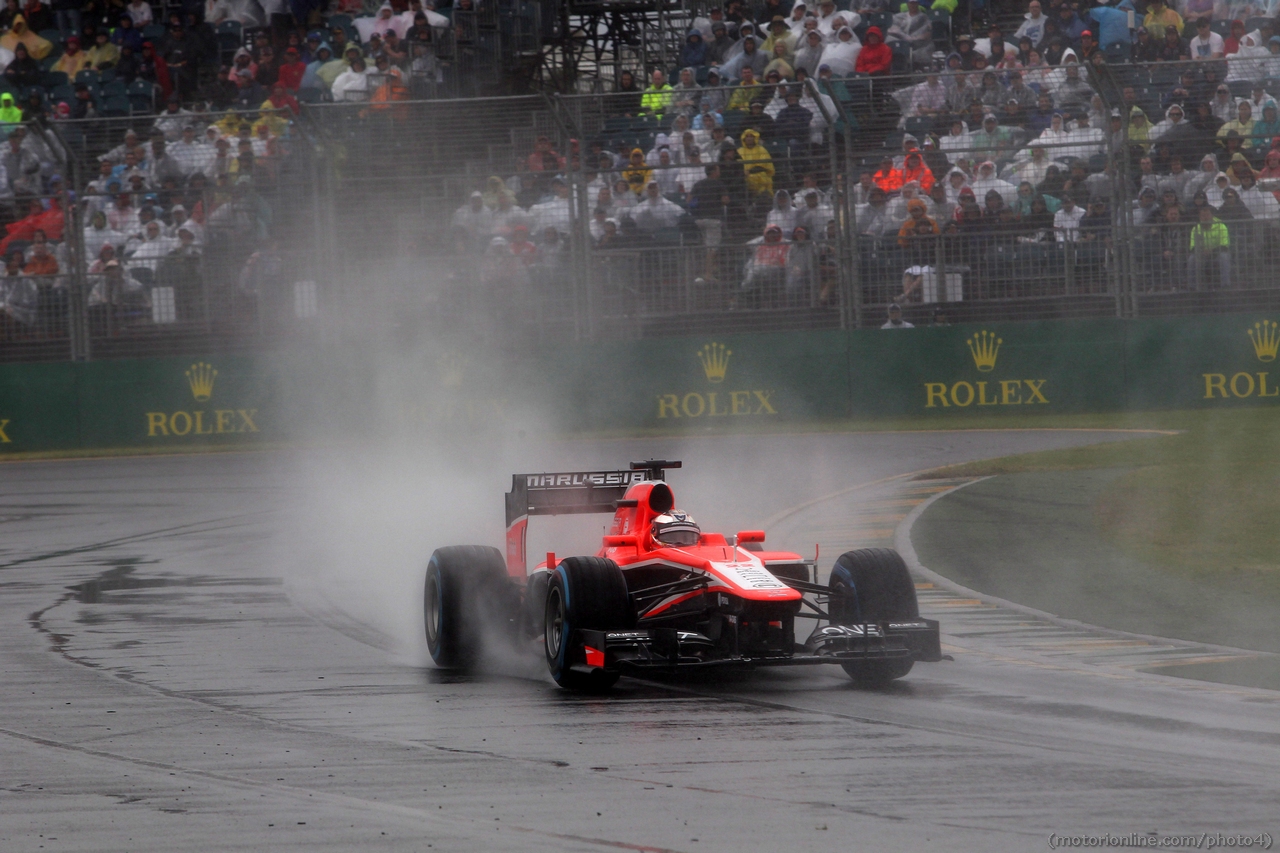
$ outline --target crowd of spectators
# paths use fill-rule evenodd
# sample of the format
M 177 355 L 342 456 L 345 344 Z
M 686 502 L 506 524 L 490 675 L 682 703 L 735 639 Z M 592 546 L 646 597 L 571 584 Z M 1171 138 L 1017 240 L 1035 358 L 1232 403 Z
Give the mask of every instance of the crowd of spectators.
M 1280 32 L 1269 4 L 1231 0 L 1183 0 L 1175 7 L 1158 0 L 992 2 L 957 14 L 953 0 L 889 5 L 880 0 L 817 3 L 768 0 L 752 8 L 736 1 L 712 8 L 689 29 L 677 68 L 621 73 L 605 103 L 604 129 L 586 147 L 557 153 L 546 139 L 512 178 L 493 177 L 453 218 L 457 250 L 507 258 L 517 229 L 520 259 L 536 268 L 541 254 L 561 254 L 580 208 L 596 250 L 682 244 L 703 246 L 706 261 L 686 265 L 686 274 L 727 282 L 733 304 L 763 290 L 790 299 L 829 295 L 831 245 L 842 228 L 856 235 L 864 281 L 884 301 L 942 300 L 964 296 L 968 298 L 1107 290 L 1115 268 L 1115 229 L 1133 238 L 1135 286 L 1151 290 L 1226 288 L 1260 280 L 1280 249 L 1280 119 L 1272 93 L 1280 90 Z M 580 176 L 586 195 L 571 193 L 566 168 Z M 981 39 L 958 29 L 972 15 Z M 845 159 L 844 137 L 852 136 L 858 156 Z M 831 146 L 840 160 L 835 173 L 828 167 Z

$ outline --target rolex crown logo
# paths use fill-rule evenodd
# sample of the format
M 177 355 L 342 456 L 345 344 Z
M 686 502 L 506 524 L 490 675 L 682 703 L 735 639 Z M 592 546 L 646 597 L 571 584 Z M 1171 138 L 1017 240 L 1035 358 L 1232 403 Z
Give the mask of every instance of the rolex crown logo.
M 989 372 L 994 369 L 1002 340 L 993 333 L 983 330 L 967 340 L 967 343 L 977 368 L 981 372 Z
M 709 343 L 699 350 L 697 355 L 702 365 L 707 380 L 712 383 L 719 383 L 725 379 L 729 358 L 733 353 L 722 344 L 718 343 Z
M 1255 324 L 1253 328 L 1247 331 L 1258 359 L 1263 362 L 1270 362 L 1275 360 L 1280 349 L 1280 335 L 1277 334 L 1278 328 L 1277 322 L 1264 320 Z
M 218 374 L 217 370 L 207 363 L 200 362 L 192 365 L 185 373 L 187 379 L 195 400 L 199 402 L 205 402 L 212 397 L 214 382 Z

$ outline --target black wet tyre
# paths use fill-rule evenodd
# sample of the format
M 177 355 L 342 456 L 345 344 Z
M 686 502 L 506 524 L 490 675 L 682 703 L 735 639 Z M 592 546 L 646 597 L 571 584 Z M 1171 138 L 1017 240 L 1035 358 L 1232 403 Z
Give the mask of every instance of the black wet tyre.
M 580 629 L 629 630 L 635 625 L 635 616 L 621 569 L 613 561 L 596 557 L 573 557 L 562 560 L 550 574 L 546 592 L 544 615 L 544 645 L 549 669 L 553 678 L 561 687 L 578 690 L 605 690 L 617 681 L 619 674 L 598 672 L 593 675 L 572 671 L 573 664 L 585 662 L 576 659 L 577 651 L 573 633 Z
M 501 631 L 504 612 L 510 606 L 512 591 L 502 554 L 495 548 L 484 546 L 450 546 L 434 550 L 428 564 L 424 589 L 424 623 L 428 649 L 437 666 L 448 669 L 465 669 L 473 667 L 479 660 L 488 633 Z
M 919 620 L 919 612 L 914 583 L 902 557 L 893 549 L 863 549 L 847 552 L 836 560 L 828 584 L 833 593 L 828 604 L 832 623 L 843 625 Z M 909 674 L 914 662 L 910 657 L 903 659 L 848 662 L 841 665 L 856 683 L 866 686 L 881 686 Z

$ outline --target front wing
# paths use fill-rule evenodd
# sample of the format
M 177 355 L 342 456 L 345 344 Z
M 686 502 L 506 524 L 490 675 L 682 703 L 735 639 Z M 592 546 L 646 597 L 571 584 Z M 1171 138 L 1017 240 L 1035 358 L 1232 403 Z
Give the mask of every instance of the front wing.
M 826 627 L 818 631 L 803 645 L 797 645 L 791 653 L 780 652 L 748 654 L 724 653 L 702 635 L 663 628 L 620 631 L 580 629 L 575 631 L 569 651 L 572 670 L 585 674 L 601 671 L 633 673 L 728 668 L 747 669 L 764 666 L 835 664 L 861 661 L 906 659 L 925 662 L 942 661 L 938 621 L 920 619 L 905 622 Z

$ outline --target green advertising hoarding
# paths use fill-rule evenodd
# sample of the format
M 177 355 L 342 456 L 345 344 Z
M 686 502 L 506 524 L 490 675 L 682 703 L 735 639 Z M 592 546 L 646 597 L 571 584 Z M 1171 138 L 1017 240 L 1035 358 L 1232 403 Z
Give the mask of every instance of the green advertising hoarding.
M 519 424 L 534 412 L 542 425 L 565 430 L 695 429 L 776 422 L 801 423 L 845 418 L 922 417 L 957 423 L 974 413 L 1073 412 L 1273 405 L 1280 401 L 1280 371 L 1273 371 L 1280 343 L 1280 317 L 1239 314 L 1188 318 L 1019 322 L 882 330 L 783 332 L 553 344 L 515 365 L 496 364 L 468 348 L 440 342 L 428 356 L 333 348 L 287 353 L 156 358 L 73 363 L 0 365 L 0 453 L 85 448 L 182 448 L 275 441 L 423 434 L 443 425 Z

